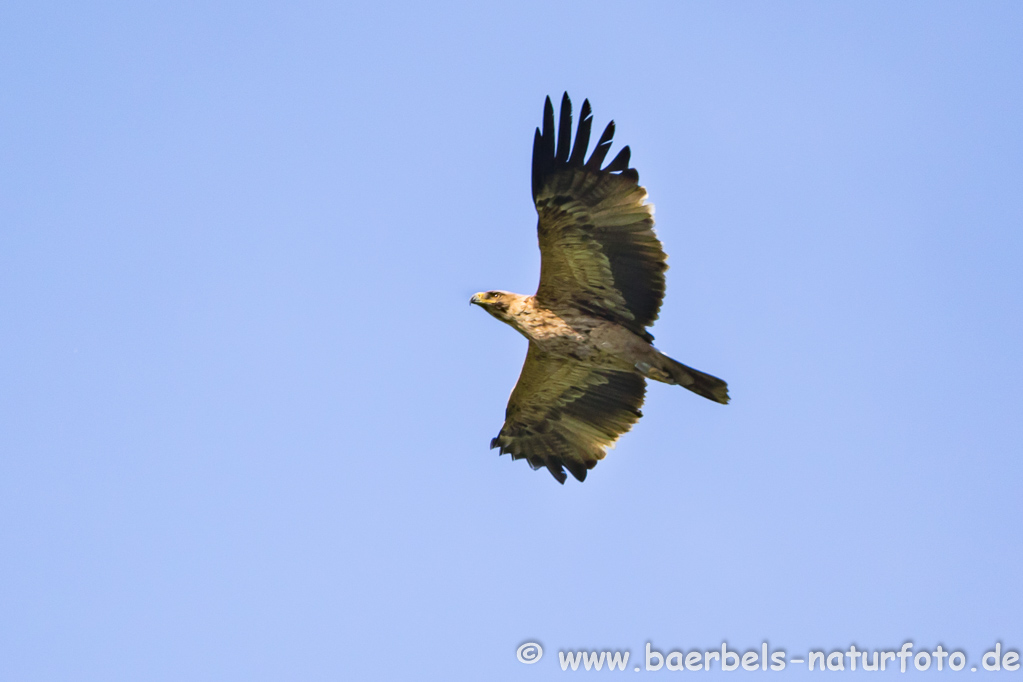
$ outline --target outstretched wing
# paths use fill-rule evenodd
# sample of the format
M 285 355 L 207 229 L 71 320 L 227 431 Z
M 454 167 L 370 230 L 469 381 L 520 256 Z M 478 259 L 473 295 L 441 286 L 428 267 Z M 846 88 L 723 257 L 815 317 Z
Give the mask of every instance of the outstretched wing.
M 605 449 L 612 444 L 640 418 L 646 387 L 644 378 L 637 374 L 587 368 L 576 362 L 549 356 L 531 342 L 522 371 L 508 403 L 505 422 L 498 436 L 491 441 L 491 448 L 499 448 L 501 454 L 510 453 L 513 459 L 525 458 L 534 470 L 545 466 L 558 481 L 564 484 L 566 467 L 578 481 L 583 481 L 589 469 L 605 456 Z
M 536 297 L 541 306 L 553 308 L 568 306 L 623 325 L 650 342 L 653 338 L 644 328 L 656 321 L 665 291 L 666 255 L 653 230 L 653 206 L 644 202 L 647 192 L 638 183 L 638 171 L 629 167 L 630 151 L 626 145 L 606 167 L 600 168 L 609 150 L 614 131 L 614 122 L 609 123 L 588 161 L 583 162 L 588 148 L 592 115 L 588 100 L 584 101 L 574 142 L 571 146 L 572 117 L 570 100 L 566 92 L 561 105 L 559 129 L 555 137 L 553 108 L 549 97 L 545 104 L 543 130 L 537 129 L 534 142 L 532 180 L 533 197 L 539 217 L 538 233 L 541 256 L 541 275 Z

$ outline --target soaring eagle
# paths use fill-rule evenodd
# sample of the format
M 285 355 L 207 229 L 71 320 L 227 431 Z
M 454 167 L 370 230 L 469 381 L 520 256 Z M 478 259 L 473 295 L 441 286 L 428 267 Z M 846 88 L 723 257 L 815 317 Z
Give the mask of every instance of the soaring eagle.
M 648 192 L 638 184 L 638 171 L 629 167 L 630 151 L 627 145 L 602 169 L 614 132 L 614 121 L 608 124 L 591 156 L 585 161 L 593 115 L 588 100 L 583 103 L 580 122 L 572 145 L 572 104 L 566 92 L 562 100 L 557 135 L 551 99 L 546 98 L 542 131 L 537 127 L 533 147 L 532 192 L 537 213 L 541 269 L 538 291 L 530 296 L 494 290 L 475 294 L 470 301 L 517 330 L 530 340 L 525 362 L 507 405 L 505 423 L 490 445 L 515 459 L 525 459 L 534 470 L 545 466 L 560 483 L 566 482 L 565 468 L 581 482 L 612 445 L 640 418 L 647 378 L 684 387 L 701 396 L 723 404 L 729 401 L 726 382 L 670 359 L 652 346 L 653 336 L 645 329 L 656 321 L 665 291 L 666 255 L 653 229 L 653 206 L 644 202 Z

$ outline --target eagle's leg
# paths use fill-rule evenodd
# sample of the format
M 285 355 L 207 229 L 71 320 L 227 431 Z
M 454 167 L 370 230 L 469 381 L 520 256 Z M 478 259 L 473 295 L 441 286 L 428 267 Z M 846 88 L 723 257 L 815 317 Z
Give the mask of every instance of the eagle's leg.
M 642 375 L 650 379 L 669 384 L 676 384 L 677 382 L 673 379 L 671 375 L 645 361 L 635 362 L 634 368 Z

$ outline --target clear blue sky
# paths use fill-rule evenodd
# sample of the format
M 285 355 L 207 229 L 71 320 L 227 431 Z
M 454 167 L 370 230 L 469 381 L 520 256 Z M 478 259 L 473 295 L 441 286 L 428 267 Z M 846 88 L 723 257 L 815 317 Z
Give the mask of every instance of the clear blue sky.
M 994 643 L 1023 648 L 1023 9 L 1019 2 L 324 4 L 317 3 L 21 3 L 0 7 L 0 679 L 110 681 L 411 679 L 530 680 L 561 676 L 558 649 L 628 649 L 636 661 L 648 640 L 658 650 L 785 648 L 791 657 L 812 649 L 962 648 L 973 666 Z M 532 293 L 540 269 L 528 180 L 532 138 L 547 94 L 592 101 L 597 128 L 613 118 L 653 203 L 670 264 L 667 300 L 653 332 L 663 351 L 729 381 L 734 403 L 722 408 L 676 387 L 651 385 L 644 417 L 582 484 L 565 484 L 488 450 L 526 351 L 525 339 L 467 303 L 472 292 L 494 288 Z M 543 644 L 544 659 L 525 667 L 514 652 L 526 640 Z

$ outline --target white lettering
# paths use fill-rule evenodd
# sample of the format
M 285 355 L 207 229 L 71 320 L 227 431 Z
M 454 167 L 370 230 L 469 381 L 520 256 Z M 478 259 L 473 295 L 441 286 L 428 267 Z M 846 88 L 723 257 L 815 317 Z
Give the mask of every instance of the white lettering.
M 1000 661 L 1001 657 L 1000 650 L 1000 643 L 996 643 L 995 651 L 986 652 L 982 659 L 982 663 L 985 670 L 994 671 L 1000 670 Z M 989 666 L 988 662 L 989 657 L 994 659 L 994 663 Z
M 912 655 L 912 642 L 906 642 L 897 654 L 900 659 L 900 671 L 904 673 L 907 667 L 906 659 Z
M 645 651 L 645 666 L 647 671 L 655 671 L 660 669 L 664 663 L 664 658 L 662 654 L 656 650 L 652 650 L 650 642 L 647 641 Z M 651 663 L 654 656 L 657 660 L 656 664 Z

